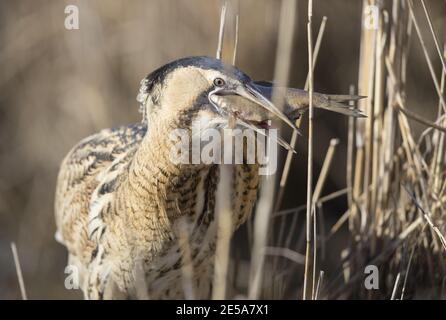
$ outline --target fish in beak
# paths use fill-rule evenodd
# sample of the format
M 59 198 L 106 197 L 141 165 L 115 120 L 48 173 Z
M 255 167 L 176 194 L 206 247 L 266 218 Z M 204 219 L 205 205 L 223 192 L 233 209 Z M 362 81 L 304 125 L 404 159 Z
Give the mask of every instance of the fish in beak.
M 209 100 L 222 114 L 231 116 L 236 119 L 235 123 L 239 125 L 253 130 L 260 134 L 268 136 L 266 129 L 271 129 L 271 120 L 276 119 L 283 122 L 300 134 L 299 130 L 294 123 L 309 107 L 309 93 L 304 90 L 292 88 L 279 87 L 275 88 L 284 100 L 284 104 L 283 111 L 273 104 L 272 100 L 273 88 L 273 83 L 262 81 L 253 81 L 245 84 L 238 84 L 229 89 L 227 88 L 215 90 L 209 94 Z M 343 103 L 354 101 L 364 98 L 363 96 L 349 95 L 330 95 L 317 93 L 313 93 L 313 107 L 324 109 L 331 111 L 354 117 L 367 117 L 362 111 L 352 106 Z M 296 152 L 286 141 L 279 137 L 276 142 L 286 149 Z
M 352 106 L 344 104 L 353 101 L 357 101 L 366 97 L 365 96 L 349 95 L 339 95 L 323 94 L 315 92 L 313 94 L 313 106 L 316 108 L 325 109 L 334 112 L 340 113 L 349 116 L 361 118 L 367 117 L 362 111 Z M 295 88 L 276 87 L 275 89 L 284 97 L 285 104 L 284 109 L 284 114 L 289 118 L 295 120 L 299 118 L 309 107 L 309 94 L 307 91 Z M 263 81 L 255 81 L 254 85 L 258 91 L 262 93 L 262 95 L 268 99 L 272 99 L 273 85 L 271 82 Z

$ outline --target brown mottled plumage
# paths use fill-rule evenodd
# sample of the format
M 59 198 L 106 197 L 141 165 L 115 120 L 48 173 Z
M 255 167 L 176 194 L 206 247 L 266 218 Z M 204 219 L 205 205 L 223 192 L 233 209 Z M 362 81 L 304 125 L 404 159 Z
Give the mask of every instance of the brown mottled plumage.
M 206 57 L 192 57 L 175 61 L 155 71 L 143 80 L 138 98 L 143 116 L 142 123 L 102 131 L 83 140 L 70 151 L 62 163 L 58 178 L 55 205 L 58 240 L 68 248 L 70 264 L 78 267 L 82 291 L 88 299 L 138 298 L 142 287 L 145 295 L 153 299 L 166 298 L 184 298 L 182 283 L 182 259 L 178 242 L 178 224 L 185 222 L 188 230 L 193 269 L 193 283 L 196 298 L 210 298 L 216 238 L 214 210 L 219 200 L 217 196 L 222 165 L 214 164 L 177 164 L 170 159 L 174 143 L 168 134 L 176 129 L 183 129 L 191 135 L 191 121 L 198 120 L 210 128 L 221 129 L 228 125 L 229 117 L 236 117 L 243 123 L 256 127 L 262 121 L 275 116 L 283 120 L 284 116 L 261 95 L 261 91 L 250 78 L 236 68 L 224 65 L 218 60 Z M 253 210 L 259 187 L 259 166 L 255 164 L 229 165 L 231 201 L 234 229 L 244 222 Z M 343 110 L 350 110 L 341 104 Z

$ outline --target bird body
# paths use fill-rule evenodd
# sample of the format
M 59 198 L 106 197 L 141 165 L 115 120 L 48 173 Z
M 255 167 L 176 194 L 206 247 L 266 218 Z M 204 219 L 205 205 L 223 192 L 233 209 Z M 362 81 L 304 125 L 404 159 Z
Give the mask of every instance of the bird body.
M 249 103 L 256 103 L 260 114 L 268 113 L 283 120 L 287 116 L 277 110 L 257 89 L 249 77 L 239 70 L 208 57 L 192 57 L 178 60 L 156 70 L 143 80 L 138 98 L 143 115 L 142 123 L 111 129 L 106 129 L 83 140 L 72 149 L 62 162 L 58 177 L 55 205 L 58 238 L 69 250 L 69 264 L 77 267 L 80 277 L 80 285 L 87 299 L 107 299 L 148 297 L 152 299 L 184 298 L 184 258 L 179 239 L 182 230 L 186 231 L 193 273 L 191 279 L 195 298 L 209 298 L 211 294 L 214 258 L 217 236 L 215 209 L 219 204 L 219 188 L 230 191 L 233 231 L 245 221 L 253 210 L 257 197 L 260 179 L 258 163 L 245 163 L 223 166 L 217 163 L 177 163 L 171 159 L 175 143 L 168 133 L 182 128 L 192 139 L 192 122 L 198 120 L 208 128 L 222 129 L 229 124 L 228 118 L 237 116 L 241 122 L 256 126 L 262 119 L 252 118 L 252 111 L 244 112 Z M 238 110 L 231 103 L 233 95 L 245 97 L 245 106 Z
M 140 262 L 143 266 L 144 276 L 151 298 L 182 298 L 181 275 L 181 253 L 178 246 L 175 222 L 179 216 L 185 217 L 190 234 L 189 238 L 195 272 L 207 288 L 197 289 L 197 297 L 209 297 L 216 235 L 214 210 L 221 166 L 207 165 L 173 166 L 160 150 L 167 147 L 144 142 L 144 135 L 157 134 L 143 125 L 134 125 L 110 130 L 105 130 L 83 141 L 70 152 L 64 161 L 60 172 L 56 206 L 58 213 L 57 222 L 63 241 L 70 253 L 71 258 L 86 277 L 81 279 L 88 298 L 114 298 L 118 292 L 127 292 L 129 297 L 136 297 L 135 273 Z M 256 199 L 259 180 L 256 165 L 241 165 L 232 166 L 232 181 L 229 190 L 233 191 L 233 207 L 235 227 L 243 223 L 251 211 Z M 155 141 L 162 143 L 162 138 L 158 136 Z M 116 279 L 112 285 L 109 279 Z

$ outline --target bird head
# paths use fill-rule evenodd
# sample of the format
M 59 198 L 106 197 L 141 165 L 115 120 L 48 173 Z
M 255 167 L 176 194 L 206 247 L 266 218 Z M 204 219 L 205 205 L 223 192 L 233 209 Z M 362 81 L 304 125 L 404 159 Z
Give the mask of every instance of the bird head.
M 140 103 L 144 122 L 158 122 L 160 117 L 164 117 L 168 114 L 181 115 L 187 115 L 191 117 L 199 117 L 205 115 L 209 121 L 223 127 L 231 123 L 255 130 L 268 129 L 271 119 L 278 119 L 296 130 L 295 126 L 288 116 L 276 107 L 262 92 L 252 79 L 239 69 L 225 64 L 220 60 L 209 57 L 200 56 L 180 59 L 167 64 L 156 70 L 143 79 L 137 99 Z
M 254 81 L 247 75 L 236 67 L 225 64 L 220 60 L 210 57 L 200 56 L 180 59 L 169 63 L 156 70 L 143 79 L 137 99 L 140 103 L 144 122 L 158 122 L 164 117 L 169 118 L 173 115 L 191 120 L 205 116 L 208 123 L 212 123 L 221 127 L 237 125 L 257 131 L 269 129 L 271 120 L 279 120 L 295 130 L 297 130 L 293 120 L 300 116 L 301 111 L 308 107 L 308 94 L 303 90 L 287 88 L 281 88 L 280 92 L 284 95 L 285 107 L 283 112 L 272 103 L 272 85 Z M 355 96 L 334 96 L 322 95 L 313 99 L 323 108 L 335 102 L 335 100 L 330 102 L 329 97 L 347 97 L 355 100 Z M 286 142 L 279 138 L 277 142 L 287 149 L 292 149 Z M 346 110 L 345 105 L 340 106 Z

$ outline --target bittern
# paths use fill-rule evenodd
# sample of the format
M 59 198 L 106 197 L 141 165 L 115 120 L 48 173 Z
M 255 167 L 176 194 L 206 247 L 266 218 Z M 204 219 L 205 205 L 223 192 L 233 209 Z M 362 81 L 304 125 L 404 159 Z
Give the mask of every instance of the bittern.
M 141 123 L 103 130 L 79 142 L 63 160 L 58 177 L 55 204 L 57 231 L 56 238 L 68 248 L 69 264 L 78 268 L 80 285 L 87 299 L 137 298 L 141 287 L 151 299 L 170 298 L 184 298 L 182 283 L 184 258 L 178 241 L 180 220 L 186 227 L 193 274 L 191 278 L 196 298 L 207 298 L 211 295 L 216 236 L 215 209 L 220 200 L 218 196 L 222 166 L 214 163 L 204 164 L 174 163 L 171 158 L 171 150 L 174 142 L 169 138 L 169 131 L 181 128 L 189 132 L 192 122 L 197 120 L 220 131 L 227 126 L 243 126 L 256 130 L 267 127 L 270 120 L 277 119 L 296 129 L 293 120 L 308 108 L 308 93 L 300 89 L 278 88 L 278 92 L 284 95 L 285 107 L 280 109 L 271 102 L 272 83 L 252 81 L 245 73 L 216 59 L 208 57 L 189 57 L 170 62 L 151 73 L 142 81 L 137 99 L 143 115 Z M 233 231 L 250 216 L 256 201 L 259 187 L 258 163 L 229 165 Z M 361 98 L 348 95 L 327 95 L 314 93 L 314 106 L 357 117 L 364 116 L 360 111 L 340 103 Z M 290 150 L 289 145 L 281 139 L 279 143 Z

